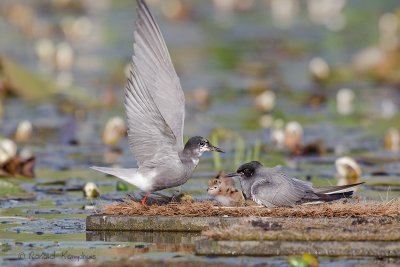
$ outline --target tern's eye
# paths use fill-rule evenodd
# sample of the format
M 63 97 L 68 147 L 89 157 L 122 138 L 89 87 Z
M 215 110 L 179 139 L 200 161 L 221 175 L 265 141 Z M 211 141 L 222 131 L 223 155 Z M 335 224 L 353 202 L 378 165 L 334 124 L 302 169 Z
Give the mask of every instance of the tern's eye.
M 203 141 L 201 141 L 200 144 L 201 147 L 203 147 L 207 144 Z
M 252 170 L 248 169 L 245 169 L 243 172 L 246 177 L 249 177 L 253 175 L 253 174 Z

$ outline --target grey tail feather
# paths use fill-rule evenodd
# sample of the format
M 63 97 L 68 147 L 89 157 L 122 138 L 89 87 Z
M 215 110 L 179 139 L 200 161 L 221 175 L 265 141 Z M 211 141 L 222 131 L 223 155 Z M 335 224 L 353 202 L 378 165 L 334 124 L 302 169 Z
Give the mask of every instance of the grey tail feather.
M 314 193 L 319 194 L 335 194 L 335 192 L 338 193 L 343 190 L 347 189 L 352 188 L 359 185 L 366 183 L 364 182 L 359 182 L 361 183 L 349 184 L 351 185 L 335 186 L 330 186 L 314 187 Z M 340 193 L 345 193 L 343 192 L 342 192 Z
M 118 177 L 123 179 L 124 178 L 129 178 L 138 170 L 134 168 L 129 169 L 119 168 L 111 168 L 105 167 L 91 166 L 90 168 L 104 173 Z

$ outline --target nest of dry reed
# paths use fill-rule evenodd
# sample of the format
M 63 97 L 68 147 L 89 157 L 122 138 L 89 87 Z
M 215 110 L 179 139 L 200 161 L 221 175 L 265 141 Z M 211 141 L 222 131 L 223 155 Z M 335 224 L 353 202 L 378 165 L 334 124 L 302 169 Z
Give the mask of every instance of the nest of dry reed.
M 145 206 L 131 199 L 126 199 L 121 203 L 111 204 L 104 207 L 101 213 L 112 215 L 147 216 L 174 216 L 197 217 L 225 216 L 236 217 L 246 217 L 250 216 L 267 217 L 351 217 L 368 217 L 389 216 L 391 217 L 400 216 L 400 199 L 395 199 L 385 202 L 362 201 L 354 203 L 346 203 L 340 202 L 309 205 L 301 205 L 290 208 L 281 208 L 269 209 L 265 207 L 256 206 L 236 207 L 226 207 L 216 206 L 211 202 L 207 201 L 201 202 L 190 202 L 170 203 L 163 205 L 157 205 Z

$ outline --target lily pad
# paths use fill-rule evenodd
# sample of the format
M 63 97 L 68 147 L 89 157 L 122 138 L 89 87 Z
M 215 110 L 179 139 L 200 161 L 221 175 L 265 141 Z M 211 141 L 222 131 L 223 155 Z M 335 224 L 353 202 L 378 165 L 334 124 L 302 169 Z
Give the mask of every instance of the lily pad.
M 89 96 L 81 89 L 73 87 L 69 87 L 64 90 L 58 87 L 54 80 L 48 79 L 38 75 L 36 75 L 17 62 L 9 58 L 1 57 L 0 60 L 0 76 L 4 79 L 6 87 L 9 93 L 17 95 L 30 102 L 45 102 L 58 94 L 65 94 L 71 99 L 84 102 L 87 104 L 96 104 L 94 98 Z
M 1 180 L 0 178 L 0 199 L 1 201 L 10 200 L 31 200 L 35 199 L 36 195 L 35 193 L 31 193 L 25 192 L 22 188 L 15 184 L 6 180 Z

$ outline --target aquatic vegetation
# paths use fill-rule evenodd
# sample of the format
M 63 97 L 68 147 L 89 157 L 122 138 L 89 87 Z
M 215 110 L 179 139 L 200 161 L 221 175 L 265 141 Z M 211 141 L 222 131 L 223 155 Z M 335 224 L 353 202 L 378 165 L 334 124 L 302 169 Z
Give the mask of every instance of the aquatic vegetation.
M 89 198 L 87 199 L 91 199 L 98 198 L 100 195 L 100 191 L 98 187 L 95 183 L 91 182 L 89 182 L 85 184 L 83 188 L 83 193 L 84 197 Z
M 199 110 L 204 110 L 208 108 L 211 102 L 209 89 L 204 88 L 198 88 L 194 90 L 193 95 L 193 99 L 196 105 L 196 108 Z
M 221 162 L 221 158 L 220 153 L 216 152 L 213 152 L 213 157 L 214 167 L 216 171 L 222 170 Z M 210 139 L 211 142 L 214 146 L 219 147 L 219 138 L 217 134 L 216 133 L 212 133 Z
M 220 154 L 215 152 L 213 154 L 213 161 L 215 171 L 220 171 L 224 168 L 230 168 L 231 166 L 235 167 L 244 161 L 260 160 L 260 156 L 262 151 L 262 145 L 261 141 L 257 139 L 254 141 L 254 145 L 250 146 L 246 148 L 246 144 L 243 138 L 237 133 L 233 133 L 226 138 L 221 131 L 212 131 L 210 138 L 211 143 L 216 144 L 216 146 L 220 146 L 220 139 L 224 138 L 224 139 L 233 140 L 235 143 L 234 149 L 233 162 L 232 163 L 232 158 L 225 158 L 223 161 Z
M 396 152 L 400 151 L 400 132 L 396 128 L 392 127 L 388 129 L 384 137 L 384 148 L 389 151 Z
M 14 140 L 17 142 L 28 142 L 31 138 L 32 136 L 33 126 L 31 122 L 27 120 L 23 121 L 21 121 L 18 125 L 14 134 Z
M 239 57 L 240 53 L 238 49 L 236 47 L 230 46 L 226 46 L 219 45 L 221 46 L 216 46 L 211 48 L 211 51 L 214 56 L 215 59 L 217 59 L 222 68 L 231 69 L 235 68 L 239 62 L 240 58 Z
M 329 66 L 326 61 L 322 58 L 318 57 L 312 59 L 309 63 L 309 68 L 311 76 L 314 80 L 314 81 L 318 83 L 322 83 L 326 82 L 329 77 L 331 71 Z
M 287 260 L 291 267 L 317 267 L 319 266 L 319 262 L 318 261 L 315 257 L 310 254 L 305 254 L 300 257 L 294 256 L 289 256 Z
M 8 90 L 17 94 L 26 99 L 31 101 L 47 99 L 54 93 L 56 92 L 56 88 L 54 84 L 49 83 L 39 78 L 15 62 L 10 59 L 2 57 L 0 62 L 1 66 L 1 73 L 2 77 L 6 80 L 8 86 Z
M 244 160 L 245 150 L 246 150 L 245 143 L 244 139 L 240 136 L 238 136 L 235 141 L 235 145 L 234 160 L 234 166 L 239 166 L 240 163 L 245 161 Z
M 361 178 L 362 172 L 360 167 L 357 162 L 353 159 L 349 157 L 343 157 L 336 159 L 335 164 L 335 165 L 338 175 L 338 181 L 337 185 L 346 185 L 361 182 Z
M 126 136 L 127 130 L 124 119 L 120 116 L 116 116 L 111 118 L 106 122 L 102 134 L 102 141 L 105 145 L 112 146 L 117 146 L 122 138 Z
M 36 159 L 28 149 L 21 149 L 17 152 L 17 146 L 15 142 L 10 139 L 0 139 L 0 177 L 21 176 L 29 177 L 31 178 L 35 177 L 34 168 Z
M 0 164 L 4 164 L 5 163 L 12 158 L 16 156 L 17 152 L 17 145 L 12 140 L 8 139 L 3 139 L 1 140 L 0 141 Z
M 291 121 L 286 124 L 284 134 L 284 144 L 286 148 L 290 151 L 292 151 L 302 144 L 303 140 L 303 128 L 300 123 L 299 123 L 295 121 Z
M 275 99 L 276 97 L 274 92 L 272 91 L 267 90 L 258 95 L 255 99 L 255 105 L 258 110 L 262 112 L 269 112 L 274 109 L 275 103 Z
M 95 104 L 96 100 L 88 96 L 84 91 L 79 88 L 68 86 L 65 90 L 61 90 L 53 79 L 46 79 L 46 78 L 36 75 L 17 62 L 9 58 L 2 56 L 0 59 L 0 75 L 5 82 L 5 92 L 12 95 L 14 94 L 19 96 L 27 101 L 30 101 L 34 103 L 48 101 L 58 94 L 62 93 L 75 100 L 85 102 L 88 106 Z
M 353 113 L 354 109 L 354 105 L 353 103 L 355 98 L 355 94 L 353 90 L 347 88 L 343 88 L 338 91 L 336 96 L 336 100 L 337 112 L 341 115 L 348 115 Z
M 2 179 L 0 179 L 0 197 L 15 196 L 25 192 L 22 188 L 15 184 L 6 180 Z
M 117 181 L 116 186 L 116 190 L 119 191 L 128 191 L 128 186 L 127 184 L 120 181 Z

